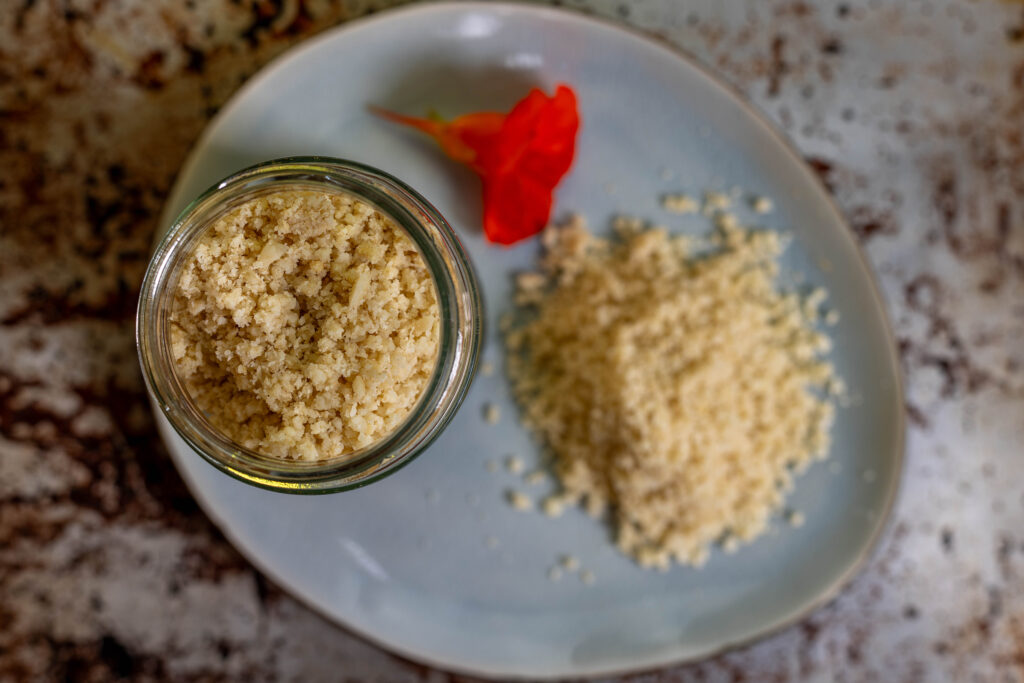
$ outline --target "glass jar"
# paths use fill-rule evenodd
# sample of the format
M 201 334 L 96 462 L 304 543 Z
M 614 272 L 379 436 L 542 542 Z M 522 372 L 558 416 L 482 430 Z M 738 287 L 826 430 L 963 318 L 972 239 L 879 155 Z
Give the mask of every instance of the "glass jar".
M 142 285 L 136 323 L 136 338 L 140 362 L 148 389 L 173 428 L 196 453 L 218 469 L 249 484 L 289 493 L 329 493 L 365 485 L 396 471 L 423 451 L 443 430 L 461 404 L 475 372 L 482 336 L 482 306 L 475 273 L 454 231 L 436 209 L 414 190 L 385 172 L 351 161 L 321 157 L 293 157 L 263 163 L 236 173 L 211 187 L 184 210 L 155 249 Z M 440 337 L 435 369 L 415 408 L 393 432 L 367 447 L 333 459 L 316 461 L 294 461 L 263 455 L 234 443 L 209 423 L 176 374 L 170 345 L 169 316 L 179 273 L 207 228 L 223 215 L 249 200 L 285 190 L 308 190 L 346 193 L 374 207 L 403 228 L 419 249 L 435 283 L 440 321 Z

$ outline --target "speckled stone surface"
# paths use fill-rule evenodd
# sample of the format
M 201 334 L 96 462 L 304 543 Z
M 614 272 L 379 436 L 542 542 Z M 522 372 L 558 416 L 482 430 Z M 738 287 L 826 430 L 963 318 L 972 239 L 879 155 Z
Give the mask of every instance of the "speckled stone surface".
M 392 2 L 97 0 L 8 0 L 0 13 L 0 680 L 302 680 L 441 681 L 449 676 L 393 657 L 326 622 L 282 593 L 239 558 L 192 501 L 154 432 L 134 354 L 131 319 L 157 213 L 184 156 L 208 119 L 245 78 L 289 45 L 348 18 L 383 9 Z M 741 90 L 788 133 L 836 197 L 879 275 L 896 329 L 907 380 L 910 427 L 905 482 L 894 518 L 873 560 L 842 596 L 800 624 L 755 645 L 702 663 L 636 677 L 645 681 L 1024 681 L 1024 6 L 1009 2 L 867 1 L 804 3 L 773 0 L 592 2 L 566 4 L 633 24 L 689 51 Z

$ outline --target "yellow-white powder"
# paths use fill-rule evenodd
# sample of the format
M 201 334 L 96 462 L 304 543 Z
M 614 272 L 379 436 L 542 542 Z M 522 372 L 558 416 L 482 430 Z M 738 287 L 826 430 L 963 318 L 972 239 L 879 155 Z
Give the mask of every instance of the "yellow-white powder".
M 620 222 L 620 239 L 614 242 L 593 238 L 578 217 L 564 226 L 547 228 L 541 239 L 545 250 L 539 271 L 518 277 L 517 301 L 524 309 L 507 332 L 509 375 L 526 425 L 539 434 L 552 451 L 564 501 L 584 502 L 591 515 L 610 510 L 618 547 L 644 566 L 667 568 L 672 560 L 700 566 L 713 543 L 725 542 L 731 549 L 764 533 L 772 515 L 780 510 L 793 473 L 827 453 L 833 406 L 822 394 L 834 371 L 821 357 L 830 341 L 815 329 L 798 295 L 780 293 L 774 286 L 782 246 L 775 232 L 746 232 L 731 221 L 721 222 L 712 251 L 695 258 L 690 240 L 655 229 L 638 229 L 636 220 Z
M 396 428 L 413 408 L 427 384 L 437 359 L 439 315 L 434 282 L 416 246 L 399 226 L 367 204 L 346 195 L 311 191 L 282 191 L 248 201 L 211 224 L 181 271 L 170 317 L 171 343 L 177 370 L 191 396 L 213 426 L 235 442 L 263 454 L 284 459 L 317 460 L 337 457 L 374 443 Z

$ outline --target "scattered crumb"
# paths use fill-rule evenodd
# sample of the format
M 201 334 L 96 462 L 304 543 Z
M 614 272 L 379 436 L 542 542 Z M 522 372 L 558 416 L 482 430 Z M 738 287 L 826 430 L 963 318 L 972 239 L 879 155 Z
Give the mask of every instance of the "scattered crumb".
M 491 425 L 497 424 L 500 419 L 500 409 L 496 404 L 488 403 L 483 406 L 483 415 L 485 422 Z
M 662 207 L 667 211 L 679 214 L 691 214 L 695 213 L 699 210 L 700 206 L 695 199 L 685 194 L 668 194 L 663 196 L 662 201 Z
M 486 361 L 481 364 L 480 370 L 482 375 L 486 377 L 493 376 L 495 369 L 493 363 Z
M 716 228 L 726 234 L 732 231 L 739 230 L 741 227 L 735 215 L 729 212 L 721 212 L 715 215 L 714 223 Z
M 756 214 L 766 214 L 771 213 L 774 209 L 774 205 L 771 199 L 763 196 L 759 196 L 754 198 L 751 203 L 752 208 Z
M 542 511 L 545 516 L 556 518 L 563 514 L 565 504 L 563 500 L 556 496 L 550 496 L 542 502 Z
M 511 455 L 505 459 L 505 466 L 508 472 L 515 474 L 521 473 L 524 468 L 523 460 L 517 456 Z
M 512 490 L 508 491 L 508 502 L 517 510 L 524 511 L 532 509 L 534 505 L 532 499 L 520 492 Z
M 548 569 L 547 574 L 547 578 L 551 581 L 559 581 L 562 577 L 563 573 L 560 567 L 556 566 L 553 566 Z
M 806 297 L 803 302 L 804 316 L 810 320 L 815 321 L 820 317 L 820 310 L 828 295 L 826 290 L 821 287 L 815 287 Z
M 704 199 L 703 206 L 701 210 L 704 215 L 709 216 L 719 211 L 723 211 L 731 206 L 731 199 L 728 194 L 720 192 L 709 191 L 704 194 Z
M 593 518 L 599 518 L 604 514 L 606 505 L 604 500 L 593 493 L 587 495 L 585 506 L 585 510 L 588 515 Z
M 730 535 L 722 542 L 722 550 L 727 554 L 733 554 L 739 549 L 740 545 L 739 539 L 736 536 Z
M 580 572 L 580 578 L 583 583 L 587 585 L 591 585 L 595 583 L 596 578 L 592 571 L 588 570 L 584 570 Z
M 493 473 L 498 470 L 498 463 L 492 459 L 485 462 L 485 467 L 487 471 Z
M 800 511 L 789 511 L 787 515 L 787 521 L 791 527 L 798 528 L 802 527 L 805 522 L 805 516 Z
M 492 549 L 496 549 L 499 545 L 498 539 L 494 536 L 487 536 L 484 541 L 487 548 Z
M 545 471 L 541 470 L 535 470 L 526 476 L 524 480 L 528 485 L 537 485 L 546 481 L 547 475 Z
M 618 216 L 612 221 L 613 229 L 621 238 L 627 238 L 643 230 L 645 225 L 642 220 L 632 217 L 622 216 Z
M 573 572 L 578 570 L 580 566 L 579 560 L 575 556 L 568 554 L 561 556 L 559 563 L 566 571 Z
M 834 326 L 838 324 L 840 320 L 840 313 L 834 309 L 827 312 L 823 319 L 826 325 L 830 326 Z
M 819 269 L 823 272 L 828 273 L 832 272 L 833 268 L 832 262 L 828 259 L 824 257 L 820 257 L 817 262 Z

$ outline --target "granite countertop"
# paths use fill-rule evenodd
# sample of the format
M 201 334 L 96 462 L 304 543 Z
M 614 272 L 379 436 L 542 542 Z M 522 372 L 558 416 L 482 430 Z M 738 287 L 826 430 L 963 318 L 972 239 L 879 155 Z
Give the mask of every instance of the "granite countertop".
M 277 589 L 238 555 L 195 505 L 155 433 L 135 360 L 132 316 L 157 214 L 184 157 L 206 122 L 248 76 L 285 48 L 338 22 L 396 4 L 370 1 L 11 0 L 0 15 L 0 681 L 41 680 L 444 680 L 450 676 L 397 658 L 328 623 Z M 871 563 L 840 597 L 798 625 L 745 649 L 636 680 L 665 681 L 971 680 L 1024 681 L 1024 5 L 996 1 L 880 0 L 808 3 L 774 0 L 580 1 L 563 4 L 625 21 L 683 47 L 735 85 L 787 132 L 837 199 L 877 272 L 894 322 L 907 382 L 908 448 L 905 483 L 892 521 Z

